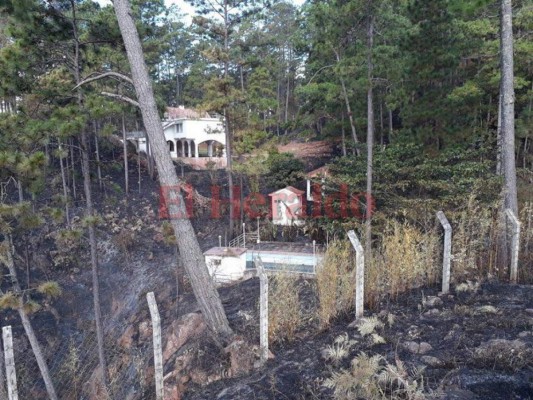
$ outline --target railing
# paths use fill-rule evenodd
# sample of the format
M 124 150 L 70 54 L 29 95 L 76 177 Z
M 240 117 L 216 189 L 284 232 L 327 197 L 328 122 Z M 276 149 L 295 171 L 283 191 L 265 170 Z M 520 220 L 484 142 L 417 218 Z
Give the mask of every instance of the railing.
M 247 243 L 257 243 L 257 242 L 259 238 L 257 233 L 247 232 L 243 232 L 243 233 L 230 241 L 228 247 L 236 247 L 245 248 Z

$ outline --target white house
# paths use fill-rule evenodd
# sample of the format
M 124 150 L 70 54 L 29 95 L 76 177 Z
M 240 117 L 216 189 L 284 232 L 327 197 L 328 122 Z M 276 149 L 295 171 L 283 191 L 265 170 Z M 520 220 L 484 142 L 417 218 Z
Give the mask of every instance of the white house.
M 305 192 L 290 186 L 288 186 L 269 194 L 271 198 L 271 208 L 273 224 L 286 226 L 297 225 L 302 225 L 304 222 L 302 218 L 303 205 Z
M 246 248 L 224 247 L 214 247 L 204 253 L 205 261 L 211 276 L 213 277 L 216 282 L 222 283 L 237 280 L 242 278 L 246 269 L 246 256 L 247 250 Z
M 213 116 L 180 106 L 176 108 L 168 107 L 165 114 L 165 118 L 162 122 L 166 141 L 172 158 L 177 159 L 196 168 L 205 168 L 209 161 L 214 162 L 215 167 L 222 168 L 226 166 L 226 158 L 225 147 L 226 141 L 222 117 Z M 139 150 L 145 152 L 149 151 L 145 137 L 139 140 Z

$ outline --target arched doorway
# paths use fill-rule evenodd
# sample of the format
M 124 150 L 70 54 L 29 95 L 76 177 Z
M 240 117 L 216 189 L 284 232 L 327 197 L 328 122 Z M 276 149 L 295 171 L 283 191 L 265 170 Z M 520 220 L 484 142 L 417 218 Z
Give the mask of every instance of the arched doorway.
M 169 150 L 172 154 L 173 153 L 175 152 L 175 148 L 174 143 L 173 141 L 167 141 L 167 146 L 168 144 Z

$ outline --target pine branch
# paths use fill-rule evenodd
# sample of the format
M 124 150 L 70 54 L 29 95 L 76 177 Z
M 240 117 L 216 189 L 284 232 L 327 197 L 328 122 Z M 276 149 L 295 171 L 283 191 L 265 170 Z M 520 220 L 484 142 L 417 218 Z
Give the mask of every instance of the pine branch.
M 71 90 L 74 90 L 85 84 L 110 76 L 118 78 L 132 85 L 133 85 L 133 82 L 131 78 L 123 74 L 117 72 L 109 71 L 111 72 L 107 72 L 94 76 L 90 76 L 84 79 Z
M 102 95 L 109 97 L 115 98 L 131 104 L 136 107 L 140 107 L 139 103 L 129 97 L 123 95 L 107 92 L 101 92 Z

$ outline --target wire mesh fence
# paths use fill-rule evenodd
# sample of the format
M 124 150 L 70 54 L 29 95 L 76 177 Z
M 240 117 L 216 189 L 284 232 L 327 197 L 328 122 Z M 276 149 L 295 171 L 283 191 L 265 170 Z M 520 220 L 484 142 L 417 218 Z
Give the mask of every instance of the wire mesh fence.
M 40 342 L 58 398 L 62 400 L 120 400 L 129 399 L 133 400 L 156 399 L 153 372 L 153 348 L 151 336 L 144 340 L 133 340 L 134 333 L 131 325 L 123 324 L 105 333 L 105 353 L 109 380 L 106 391 L 101 383 L 98 352 L 98 344 L 96 332 L 88 327 L 80 332 L 62 335 L 53 339 L 44 340 Z M 18 395 L 20 400 L 42 400 L 49 399 L 37 361 L 21 327 L 15 326 L 13 328 L 16 373 L 17 377 Z

